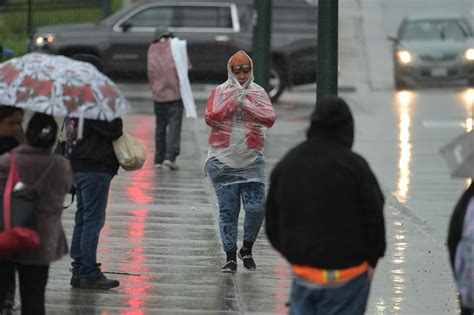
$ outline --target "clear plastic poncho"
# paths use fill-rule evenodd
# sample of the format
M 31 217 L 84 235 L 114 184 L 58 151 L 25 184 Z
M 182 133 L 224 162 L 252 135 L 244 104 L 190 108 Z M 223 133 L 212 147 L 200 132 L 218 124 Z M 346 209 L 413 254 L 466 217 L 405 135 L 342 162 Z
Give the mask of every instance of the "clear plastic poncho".
M 209 141 L 210 148 L 208 154 L 206 165 L 207 172 L 214 184 L 219 184 L 223 185 L 246 182 L 264 182 L 264 157 L 263 153 L 265 138 L 265 130 L 273 125 L 275 118 L 274 110 L 268 95 L 263 88 L 253 82 L 253 65 L 251 59 L 247 56 L 250 61 L 250 75 L 244 84 L 239 83 L 237 75 L 232 72 L 230 64 L 231 58 L 227 64 L 228 74 L 228 79 L 212 91 L 207 104 L 205 118 L 207 123 L 210 128 Z

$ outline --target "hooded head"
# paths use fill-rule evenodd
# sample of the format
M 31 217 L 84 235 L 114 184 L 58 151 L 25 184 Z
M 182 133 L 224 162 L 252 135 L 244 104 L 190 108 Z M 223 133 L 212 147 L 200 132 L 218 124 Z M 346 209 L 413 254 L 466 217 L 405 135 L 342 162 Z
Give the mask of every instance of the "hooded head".
M 52 147 L 56 142 L 56 138 L 58 127 L 54 117 L 46 114 L 40 113 L 35 113 L 30 120 L 27 127 L 26 134 L 26 140 L 29 145 L 34 147 L 48 149 Z
M 241 87 L 246 87 L 254 80 L 253 73 L 253 64 L 252 60 L 243 50 L 239 50 L 233 55 L 231 57 L 228 62 L 227 66 L 228 70 L 228 77 L 234 82 L 239 83 Z
M 77 54 L 73 56 L 72 59 L 79 61 L 86 62 L 92 64 L 98 70 L 102 73 L 104 73 L 104 65 L 102 60 L 98 57 L 94 55 L 90 54 Z
M 175 37 L 172 32 L 170 32 L 166 26 L 162 25 L 161 25 L 156 28 L 154 33 L 153 42 L 158 42 L 162 39 L 169 38 L 173 38 Z
M 310 138 L 317 137 L 327 139 L 349 147 L 352 147 L 354 140 L 354 122 L 352 114 L 349 107 L 343 99 L 336 96 L 326 96 L 318 103 L 315 110 L 312 115 L 310 128 L 307 133 L 307 137 Z

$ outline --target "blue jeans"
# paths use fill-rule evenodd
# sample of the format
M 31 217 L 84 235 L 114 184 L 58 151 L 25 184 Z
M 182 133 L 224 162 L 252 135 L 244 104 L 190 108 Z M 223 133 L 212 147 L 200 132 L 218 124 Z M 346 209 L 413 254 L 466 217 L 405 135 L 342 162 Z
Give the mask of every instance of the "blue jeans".
M 301 285 L 297 279 L 294 278 L 290 298 L 290 304 L 289 315 L 360 315 L 364 314 L 369 296 L 370 285 L 366 272 L 349 281 L 341 286 L 332 288 L 311 288 Z
M 89 279 L 97 279 L 103 277 L 100 266 L 97 262 L 97 250 L 100 232 L 105 223 L 107 201 L 110 185 L 113 175 L 106 173 L 88 173 L 76 172 L 73 175 L 77 196 L 77 210 L 75 216 L 75 224 L 72 238 L 70 255 L 73 260 L 72 264 L 73 268 L 73 274 L 80 278 Z
M 184 106 L 181 99 L 176 101 L 163 103 L 155 102 L 154 105 L 154 111 L 156 118 L 155 141 L 155 149 L 154 164 L 160 164 L 165 160 L 175 161 L 177 156 L 180 154 L 180 146 L 183 110 Z
M 238 221 L 242 199 L 245 214 L 244 221 L 244 241 L 254 243 L 262 225 L 265 213 L 265 184 L 262 182 L 249 181 L 251 182 L 239 182 L 242 178 L 234 174 L 228 174 L 229 172 L 217 159 L 211 158 L 206 163 L 206 172 L 209 176 L 213 184 L 219 204 L 219 225 L 223 248 L 226 253 L 237 252 Z M 261 173 L 262 179 L 264 165 L 263 158 L 259 158 L 254 164 L 258 165 L 253 172 Z M 226 181 L 232 184 L 225 184 Z

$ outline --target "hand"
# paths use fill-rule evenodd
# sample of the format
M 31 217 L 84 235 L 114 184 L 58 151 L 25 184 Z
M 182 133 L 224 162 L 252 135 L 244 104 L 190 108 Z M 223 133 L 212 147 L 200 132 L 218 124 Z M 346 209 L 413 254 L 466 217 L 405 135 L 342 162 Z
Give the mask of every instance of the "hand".
M 235 92 L 235 96 L 237 101 L 238 102 L 240 103 L 244 101 L 245 97 L 245 92 L 241 89 L 240 89 Z
M 374 274 L 374 268 L 370 266 L 369 265 L 367 272 L 368 281 L 371 282 Z

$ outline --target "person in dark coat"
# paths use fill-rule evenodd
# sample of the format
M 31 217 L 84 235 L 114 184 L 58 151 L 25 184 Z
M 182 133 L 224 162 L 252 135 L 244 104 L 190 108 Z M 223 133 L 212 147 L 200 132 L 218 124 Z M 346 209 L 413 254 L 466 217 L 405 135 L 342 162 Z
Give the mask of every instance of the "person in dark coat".
M 273 247 L 285 257 L 291 265 L 294 277 L 290 300 L 290 314 L 339 314 L 363 315 L 367 303 L 372 275 L 379 259 L 384 256 L 386 246 L 384 218 L 383 212 L 384 198 L 374 175 L 365 159 L 351 149 L 354 141 L 354 122 L 350 109 L 343 99 L 333 96 L 328 96 L 321 100 L 316 107 L 307 136 L 307 140 L 290 150 L 272 171 L 266 206 L 265 230 L 269 240 Z
M 71 163 L 77 198 L 77 208 L 75 216 L 75 223 L 71 242 L 72 274 L 70 285 L 75 288 L 98 289 L 110 289 L 119 286 L 119 281 L 107 278 L 101 270 L 101 264 L 97 262 L 97 252 L 100 232 L 105 224 L 107 203 L 110 185 L 113 178 L 118 173 L 119 163 L 114 152 L 112 142 L 122 136 L 123 119 L 118 118 L 110 122 L 104 121 L 85 119 L 82 138 L 78 137 L 79 123 L 77 119 L 67 118 L 65 122 L 66 136 L 66 155 Z M 99 71 L 103 71 L 103 64 L 97 56 L 80 54 L 72 57 L 77 60 L 92 63 Z
M 6 106 L 0 105 L 0 155 L 10 151 L 24 141 L 24 134 L 22 124 L 24 113 L 23 109 L 10 106 Z M 11 273 L 11 277 L 7 279 L 3 279 L 4 283 L 10 283 L 10 288 L 4 301 L 3 310 L 0 308 L 0 314 L 7 314 L 12 311 L 15 305 L 15 282 L 14 273 Z
M 68 253 L 67 241 L 61 221 L 64 197 L 70 189 L 72 182 L 72 174 L 69 161 L 63 157 L 52 154 L 52 148 L 56 142 L 57 124 L 52 116 L 36 113 L 32 117 L 27 126 L 26 137 L 27 144 L 22 144 L 11 151 L 14 156 L 17 171 L 21 182 L 28 186 L 33 184 L 39 195 L 37 206 L 38 213 L 37 230 L 40 240 L 40 244 L 38 248 L 22 251 L 0 262 L 0 305 L 2 305 L 9 289 L 9 283 L 3 279 L 15 278 L 15 269 L 18 273 L 20 294 L 21 300 L 21 314 L 33 314 L 38 315 L 45 314 L 45 292 L 51 263 L 58 260 Z M 0 155 L 0 191 L 4 191 L 10 168 L 9 154 Z
M 467 190 L 463 192 L 455 207 L 451 217 L 449 226 L 447 243 L 449 254 L 450 261 L 453 272 L 454 270 L 456 250 L 459 243 L 462 237 L 463 226 L 467 208 L 469 202 L 474 195 L 474 185 L 472 182 Z M 462 305 L 462 301 L 460 301 L 461 309 L 461 315 L 472 315 L 474 312 L 474 310 L 471 309 Z

